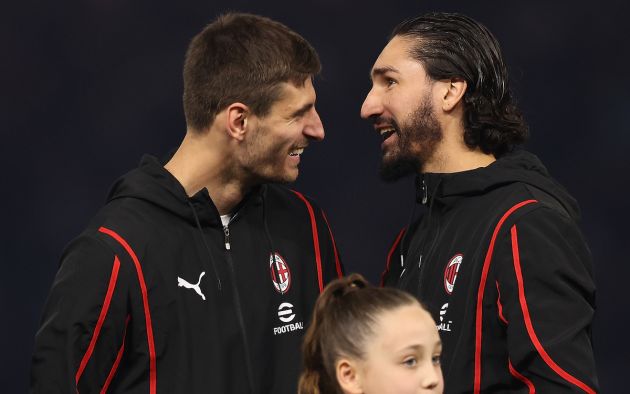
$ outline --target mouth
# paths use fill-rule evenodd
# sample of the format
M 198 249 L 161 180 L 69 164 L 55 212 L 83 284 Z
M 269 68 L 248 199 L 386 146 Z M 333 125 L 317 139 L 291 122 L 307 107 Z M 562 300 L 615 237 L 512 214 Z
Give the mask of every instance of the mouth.
M 383 141 L 387 140 L 390 137 L 397 132 L 397 131 L 396 127 L 392 126 L 387 126 L 383 127 L 377 128 L 377 131 L 380 135 Z
M 289 156 L 296 157 L 300 156 L 303 152 L 305 148 L 303 147 L 298 148 L 293 149 L 289 152 Z

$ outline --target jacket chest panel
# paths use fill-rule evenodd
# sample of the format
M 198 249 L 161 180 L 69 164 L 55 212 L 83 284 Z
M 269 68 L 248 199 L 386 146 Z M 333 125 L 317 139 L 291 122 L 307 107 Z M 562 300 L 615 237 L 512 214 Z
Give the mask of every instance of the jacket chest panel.
M 442 336 L 452 336 L 470 329 L 469 325 L 472 320 L 467 311 L 474 310 L 474 303 L 480 281 L 481 271 L 496 219 L 494 215 L 474 207 L 464 206 L 439 215 L 434 214 L 429 225 L 420 225 L 418 231 L 423 233 L 418 236 L 421 241 L 408 258 L 413 260 L 405 264 L 411 271 L 406 283 L 403 279 L 405 289 L 419 296 L 420 300 L 424 302 L 432 314 Z

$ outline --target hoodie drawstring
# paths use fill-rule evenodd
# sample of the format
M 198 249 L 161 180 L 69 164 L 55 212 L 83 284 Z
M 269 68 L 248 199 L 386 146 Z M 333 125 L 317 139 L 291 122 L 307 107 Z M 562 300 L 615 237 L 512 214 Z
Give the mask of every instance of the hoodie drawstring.
M 222 287 L 221 285 L 221 281 L 216 265 L 211 253 L 210 249 L 206 241 L 198 216 L 194 207 L 192 203 L 188 202 L 188 204 L 192 210 L 198 230 L 200 233 L 202 241 L 205 247 L 216 277 L 218 290 L 221 291 Z

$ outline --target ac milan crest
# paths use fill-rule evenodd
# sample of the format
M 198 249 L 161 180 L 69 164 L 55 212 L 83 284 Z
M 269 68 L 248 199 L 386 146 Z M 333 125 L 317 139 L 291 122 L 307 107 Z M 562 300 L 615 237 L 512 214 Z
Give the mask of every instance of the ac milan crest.
M 463 259 L 463 255 L 457 254 L 450 259 L 446 267 L 444 274 L 444 287 L 446 292 L 450 295 L 453 291 L 458 272 Z
M 274 253 L 269 259 L 271 279 L 275 288 L 279 293 L 283 294 L 287 293 L 290 287 L 291 283 L 291 276 L 288 264 L 286 262 L 278 253 Z

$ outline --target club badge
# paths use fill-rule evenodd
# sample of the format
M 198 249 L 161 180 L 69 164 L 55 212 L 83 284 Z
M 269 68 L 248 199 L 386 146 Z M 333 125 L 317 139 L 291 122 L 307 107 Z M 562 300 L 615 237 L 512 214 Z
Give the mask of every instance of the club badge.
M 277 291 L 281 294 L 287 293 L 290 288 L 291 284 L 291 276 L 288 264 L 286 262 L 277 252 L 270 256 L 269 261 L 271 278 L 274 286 Z
M 457 254 L 450 259 L 445 269 L 444 274 L 444 288 L 448 295 L 452 294 L 455 284 L 459 269 L 463 259 L 463 254 Z

